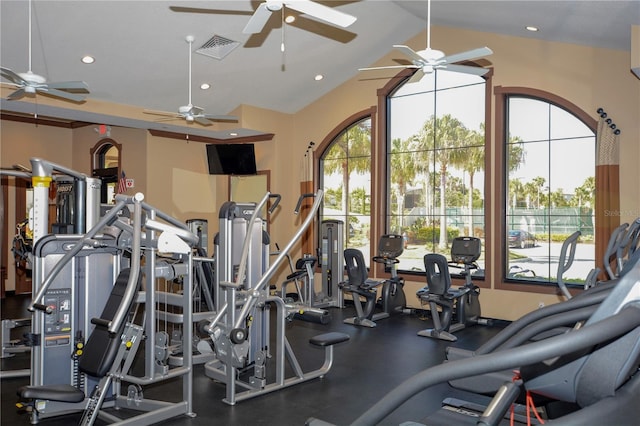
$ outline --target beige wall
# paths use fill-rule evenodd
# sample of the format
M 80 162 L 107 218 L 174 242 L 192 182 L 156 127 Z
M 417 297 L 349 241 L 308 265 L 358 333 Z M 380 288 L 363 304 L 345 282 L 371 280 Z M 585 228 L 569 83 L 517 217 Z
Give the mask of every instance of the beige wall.
M 622 129 L 621 146 L 621 199 L 622 221 L 629 221 L 640 215 L 640 197 L 638 191 L 640 150 L 640 82 L 630 71 L 630 52 L 600 49 L 440 27 L 433 27 L 433 45 L 449 54 L 485 45 L 492 48 L 495 54 L 486 58 L 494 68 L 493 85 L 527 87 L 550 92 L 567 99 L 595 118 L 597 107 L 603 107 Z M 241 118 L 241 126 L 275 134 L 274 140 L 256 143 L 258 170 L 271 170 L 271 191 L 282 195 L 281 207 L 271 219 L 272 241 L 284 245 L 294 233 L 301 219 L 294 216 L 293 211 L 300 192 L 301 164 L 309 142 L 314 141 L 316 146 L 344 120 L 356 113 L 377 105 L 376 91 L 388 81 L 375 71 L 370 74 L 362 72 L 316 102 L 294 114 L 284 114 L 244 105 L 232 112 Z M 144 192 L 146 202 L 183 221 L 192 218 L 209 219 L 209 235 L 217 232 L 217 212 L 220 205 L 228 199 L 228 177 L 208 175 L 204 143 L 154 137 L 143 131 L 113 128 L 111 137 L 123 145 L 123 166 L 128 178 L 135 178 L 135 192 Z M 7 166 L 15 162 L 27 163 L 30 157 L 39 156 L 84 172 L 90 169 L 88 149 L 97 142 L 97 136 L 91 128 L 64 130 L 3 121 L 0 133 L 0 165 Z M 494 282 L 491 289 L 483 289 L 481 296 L 483 315 L 497 318 L 514 319 L 540 305 L 558 302 L 558 297 L 554 296 L 496 290 Z M 89 102 L 81 107 L 102 112 L 136 115 L 130 109 L 105 105 L 101 102 Z M 423 32 L 405 43 L 417 50 L 425 48 L 427 35 Z M 416 306 L 413 295 L 423 283 L 418 280 L 407 284 L 407 299 Z M 389 65 L 398 54 L 391 52 L 374 65 Z M 279 282 L 288 271 L 283 267 L 274 282 Z M 300 247 L 296 246 L 292 254 L 294 258 L 300 255 Z M 497 211 L 493 207 L 490 214 L 495 215 Z
M 71 141 L 74 133 L 69 129 L 57 128 L 39 125 L 27 125 L 15 122 L 2 120 L 0 124 L 0 167 L 8 167 L 19 164 L 31 169 L 30 158 L 42 158 L 66 167 L 72 167 L 72 146 Z M 15 225 L 26 218 L 16 218 L 15 211 L 15 203 L 10 202 L 15 199 L 15 193 L 14 178 L 9 177 L 8 195 L 4 209 L 9 224 L 7 235 L 2 235 L 3 243 L 7 249 L 6 254 L 11 257 L 12 240 L 15 234 Z M 10 259 L 8 263 L 6 290 L 15 290 L 15 270 Z

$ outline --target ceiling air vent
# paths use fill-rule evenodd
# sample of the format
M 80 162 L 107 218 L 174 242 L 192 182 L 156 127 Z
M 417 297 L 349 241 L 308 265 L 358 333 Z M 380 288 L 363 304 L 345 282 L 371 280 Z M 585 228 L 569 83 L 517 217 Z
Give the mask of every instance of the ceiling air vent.
M 195 51 L 197 53 L 214 58 L 220 60 L 226 56 L 240 44 L 240 42 L 234 41 L 218 35 L 215 35 Z

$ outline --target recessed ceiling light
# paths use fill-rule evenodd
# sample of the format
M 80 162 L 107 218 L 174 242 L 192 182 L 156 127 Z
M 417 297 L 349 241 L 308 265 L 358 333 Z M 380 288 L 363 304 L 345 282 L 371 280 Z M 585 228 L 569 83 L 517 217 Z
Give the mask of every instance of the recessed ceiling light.
M 314 79 L 315 81 L 319 81 L 323 79 L 325 77 L 321 74 L 319 74 L 315 76 Z
M 531 32 L 535 32 L 539 31 L 539 28 L 534 26 L 526 26 L 525 29 Z
M 285 22 L 289 24 L 294 22 L 295 21 L 295 17 L 291 15 L 288 15 L 287 17 L 286 15 Z
M 232 136 L 238 136 L 238 133 L 234 132 L 230 132 L 229 135 Z
M 86 64 L 91 64 L 95 62 L 95 58 L 89 55 L 87 55 L 83 57 L 82 56 L 81 61 Z
M 204 83 L 200 85 L 200 88 L 203 90 L 207 90 L 211 88 L 210 84 L 206 83 Z

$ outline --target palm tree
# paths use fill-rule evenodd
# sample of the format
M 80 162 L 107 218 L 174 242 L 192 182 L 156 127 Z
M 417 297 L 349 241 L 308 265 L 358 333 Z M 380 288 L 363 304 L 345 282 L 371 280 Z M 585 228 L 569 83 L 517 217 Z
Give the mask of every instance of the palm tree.
M 425 123 L 419 135 L 415 140 L 418 142 L 420 150 L 426 152 L 432 147 L 433 151 L 435 155 L 434 159 L 439 168 L 440 180 L 439 184 L 440 190 L 440 225 L 439 248 L 444 250 L 447 246 L 446 199 L 445 200 L 446 188 L 447 170 L 449 166 L 458 166 L 464 164 L 466 156 L 466 151 L 461 149 L 463 142 L 468 131 L 464 125 L 457 119 L 448 114 L 441 117 L 431 116 Z
M 390 158 L 391 172 L 390 181 L 394 187 L 397 199 L 398 219 L 398 232 L 402 231 L 404 224 L 404 201 L 408 186 L 413 182 L 417 173 L 416 163 L 411 150 L 411 139 L 402 140 L 398 139 L 393 139 L 391 146 Z
M 473 209 L 474 177 L 476 173 L 484 169 L 485 155 L 484 156 L 485 134 L 485 128 L 484 123 L 481 123 L 480 128 L 480 132 L 474 131 L 469 131 L 467 137 L 469 147 L 466 148 L 467 156 L 466 160 L 463 165 L 463 169 L 469 174 L 469 186 L 468 201 L 469 221 L 468 225 L 469 233 L 468 235 L 473 236 L 474 232 Z
M 571 205 L 576 206 L 580 208 L 585 207 L 594 207 L 595 181 L 595 177 L 589 176 L 580 187 L 575 188 L 574 195 L 571 200 Z
M 519 194 L 524 194 L 524 188 L 522 182 L 517 178 L 511 178 L 511 173 L 517 170 L 524 161 L 526 154 L 521 137 L 509 135 L 507 145 L 506 143 L 507 155 L 507 167 L 508 177 L 507 181 L 509 198 L 506 200 L 506 204 L 512 203 L 512 208 L 516 207 Z M 512 202 L 515 198 L 516 202 Z
M 517 179 L 510 179 L 509 182 L 508 194 L 509 196 L 507 203 L 511 202 L 512 209 L 515 209 L 518 203 L 518 195 L 522 195 L 524 192 L 524 186 L 520 179 L 516 178 Z
M 341 172 L 342 180 L 342 210 L 347 220 L 349 215 L 349 180 L 352 172 L 368 172 L 371 168 L 371 120 L 367 118 L 351 126 L 334 141 L 324 157 L 324 170 L 325 174 L 331 174 L 337 172 Z M 348 233 L 345 233 L 348 241 Z
M 546 183 L 546 179 L 543 177 L 539 176 L 531 180 L 534 187 L 537 192 L 536 194 L 537 198 L 537 208 L 540 208 L 541 204 L 540 201 L 541 197 L 540 193 L 545 190 L 543 189 Z M 542 198 L 543 200 L 544 198 L 544 192 Z

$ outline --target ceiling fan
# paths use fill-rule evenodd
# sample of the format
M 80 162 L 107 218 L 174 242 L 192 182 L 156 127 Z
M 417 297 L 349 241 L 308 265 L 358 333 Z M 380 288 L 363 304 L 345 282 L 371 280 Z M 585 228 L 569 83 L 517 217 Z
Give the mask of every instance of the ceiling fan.
M 213 124 L 213 121 L 232 122 L 238 122 L 238 117 L 227 115 L 215 115 L 205 114 L 203 108 L 196 106 L 192 104 L 191 90 L 192 82 L 192 45 L 195 40 L 193 36 L 187 36 L 186 41 L 189 46 L 189 68 L 188 91 L 188 96 L 189 100 L 188 105 L 180 106 L 177 113 L 151 110 L 144 110 L 143 112 L 147 114 L 157 115 L 166 117 L 165 119 L 161 119 L 158 121 L 166 121 L 178 119 L 184 119 L 188 123 L 196 122 L 204 126 L 209 126 Z
M 264 27 L 271 16 L 272 12 L 276 12 L 281 10 L 285 7 L 307 15 L 314 18 L 342 28 L 346 28 L 355 22 L 357 18 L 353 16 L 309 0 L 276 1 L 268 0 L 260 4 L 253 14 L 243 30 L 243 34 L 253 34 L 261 32 Z
M 427 1 L 427 48 L 417 52 L 405 45 L 392 45 L 395 49 L 400 51 L 412 61 L 410 65 L 387 66 L 360 68 L 359 71 L 401 68 L 417 68 L 418 70 L 410 80 L 410 82 L 418 81 L 426 74 L 432 73 L 435 69 L 442 69 L 457 72 L 482 76 L 490 70 L 480 67 L 456 64 L 460 62 L 468 61 L 490 55 L 494 52 L 489 47 L 483 47 L 451 55 L 445 56 L 444 52 L 430 48 L 431 29 L 430 26 L 431 4 L 431 0 Z
M 6 84 L 17 89 L 6 98 L 9 100 L 16 100 L 28 96 L 34 96 L 38 93 L 75 102 L 83 102 L 85 98 L 84 94 L 89 93 L 87 84 L 82 81 L 77 81 L 55 82 L 47 83 L 46 78 L 32 72 L 32 35 L 31 31 L 32 23 L 32 6 L 30 0 L 28 9 L 29 13 L 28 22 L 29 51 L 28 55 L 29 63 L 29 70 L 24 73 L 17 73 L 6 67 L 0 67 L 0 75 L 11 82 Z

